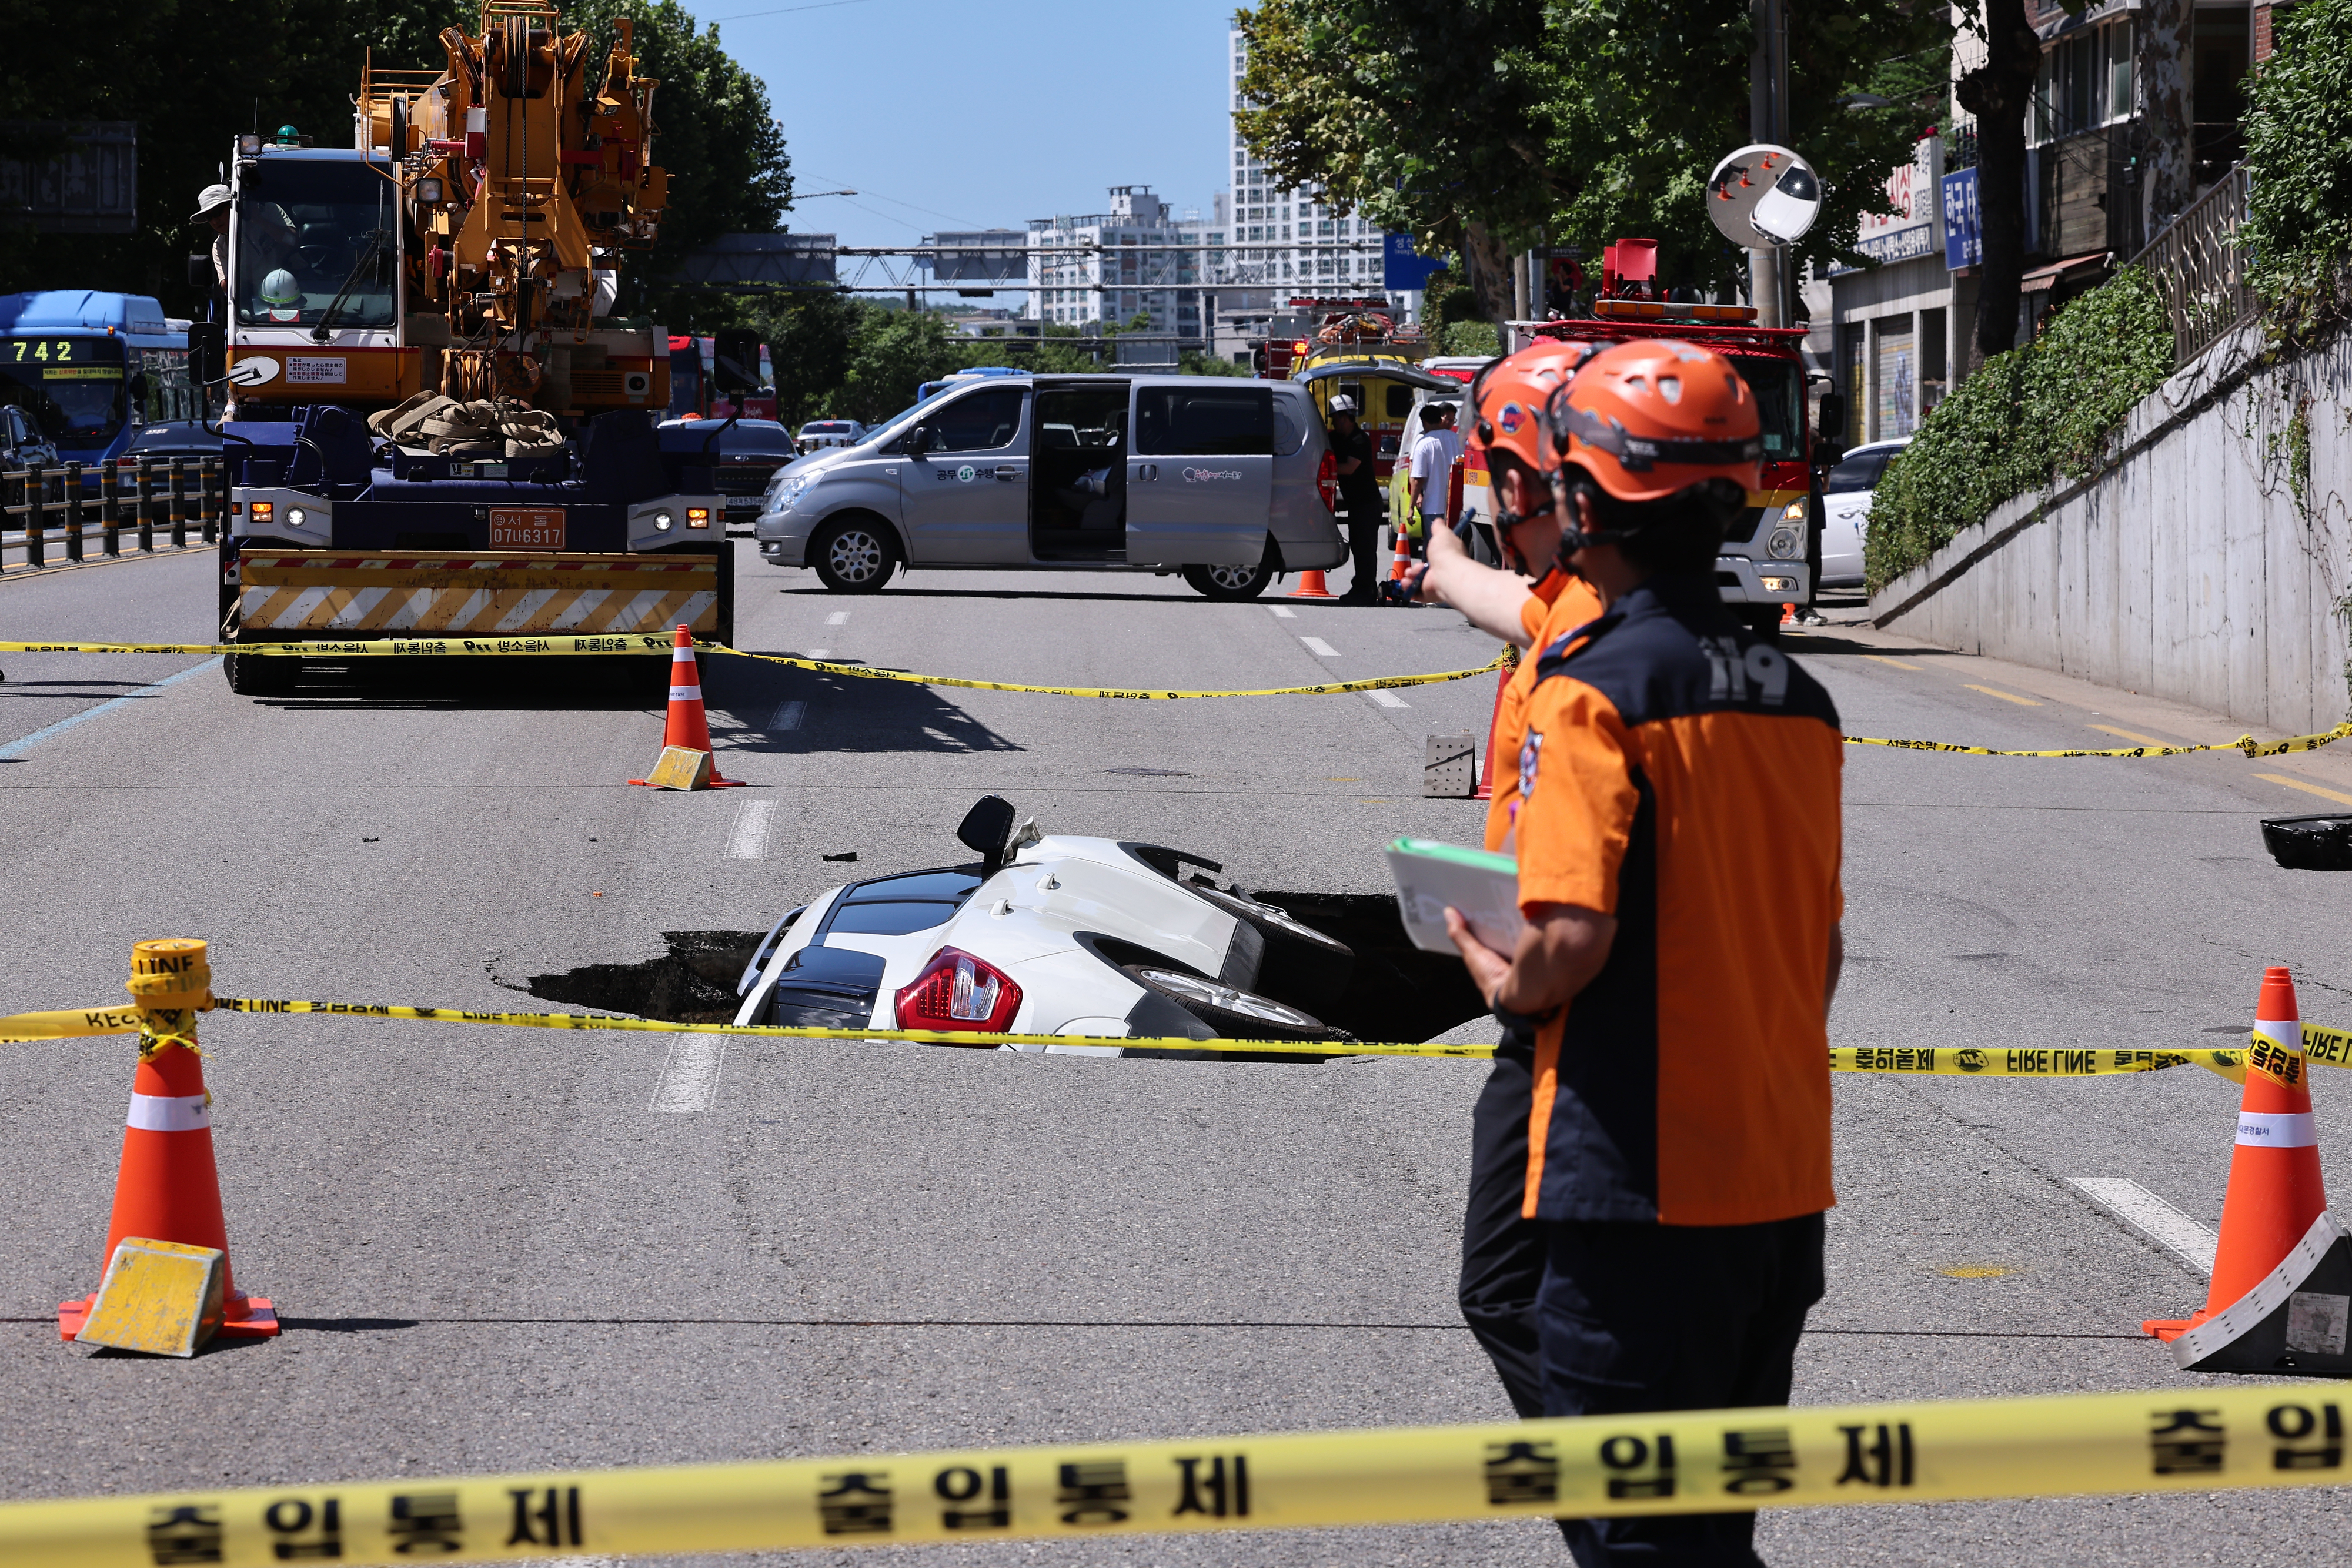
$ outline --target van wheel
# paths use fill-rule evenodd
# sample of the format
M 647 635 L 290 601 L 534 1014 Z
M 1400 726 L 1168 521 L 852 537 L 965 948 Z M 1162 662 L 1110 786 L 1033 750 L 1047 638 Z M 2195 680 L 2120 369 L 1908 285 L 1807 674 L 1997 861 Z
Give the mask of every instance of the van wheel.
M 1253 600 L 1261 595 L 1272 579 L 1272 570 L 1262 562 L 1245 566 L 1188 566 L 1181 570 L 1187 583 L 1204 597 L 1217 601 L 1236 601 Z
M 854 517 L 825 523 L 810 542 L 807 558 L 826 588 L 831 591 L 862 593 L 877 591 L 886 584 L 898 563 L 898 545 L 887 525 L 871 517 Z

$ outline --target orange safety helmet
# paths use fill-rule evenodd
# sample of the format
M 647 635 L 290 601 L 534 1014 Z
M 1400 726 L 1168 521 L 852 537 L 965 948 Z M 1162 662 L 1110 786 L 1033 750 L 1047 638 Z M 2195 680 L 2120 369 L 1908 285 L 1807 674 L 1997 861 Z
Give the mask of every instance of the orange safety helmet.
M 1580 366 L 1597 355 L 1601 346 L 1590 342 L 1545 340 L 1481 367 L 1469 387 L 1467 417 L 1464 422 L 1466 446 L 1486 453 L 1507 451 L 1539 473 L 1558 467 L 1559 460 L 1545 433 L 1544 409 L 1575 379 Z
M 1730 361 L 1713 350 L 1673 338 L 1619 342 L 1594 355 L 1547 398 L 1542 423 L 1559 456 L 1553 461 L 1580 466 L 1608 496 L 1628 502 L 1657 501 L 1711 478 L 1731 481 L 1747 493 L 1760 489 L 1761 431 L 1756 396 Z

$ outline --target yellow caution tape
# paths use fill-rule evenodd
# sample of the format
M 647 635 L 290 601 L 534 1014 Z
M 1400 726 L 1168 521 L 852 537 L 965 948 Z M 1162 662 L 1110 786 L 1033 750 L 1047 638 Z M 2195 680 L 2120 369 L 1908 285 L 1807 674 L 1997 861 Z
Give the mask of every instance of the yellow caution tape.
M 1545 1419 L 1512 1423 L 1045 1446 L 654 1468 L 219 1490 L 0 1504 L 0 1568 L 144 1568 L 173 1562 L 257 1568 L 302 1558 L 361 1564 L 618 1556 L 1414 1523 L 1510 1518 L 1621 1516 L 2006 1498 L 2339 1485 L 2346 1481 L 2345 1396 L 2334 1387 L 2288 1385 Z
M 43 653 L 110 653 L 221 654 L 334 658 L 376 656 L 670 653 L 675 650 L 671 635 L 647 633 L 628 635 L 275 642 L 206 643 L 30 643 L 0 641 L 0 651 Z M 1457 682 L 1504 668 L 1502 657 L 1477 668 L 1279 688 L 1207 690 L 1080 688 L 963 679 L 791 656 L 749 653 L 719 643 L 699 643 L 698 653 L 730 654 L 830 674 L 915 685 L 1038 695 L 1136 700 L 1176 700 L 1260 696 L 1335 695 Z
M 2160 1071 L 2181 1065 L 2201 1066 L 2242 1082 L 2245 1051 L 2221 1050 L 2169 1051 L 1954 1048 L 1831 1048 L 1832 1071 L 1964 1076 L 2072 1078 Z
M 393 638 L 339 641 L 263 642 L 226 643 L 147 643 L 75 642 L 0 642 L 0 652 L 65 653 L 344 657 L 462 655 L 672 653 L 674 639 L 670 633 L 408 639 Z
M 814 1040 L 895 1041 L 972 1047 L 1026 1044 L 1274 1054 L 1413 1056 L 1480 1060 L 1493 1057 L 1493 1045 L 1339 1040 L 1313 1041 L 824 1028 L 678 1022 L 591 1013 L 537 1013 L 293 999 L 213 998 L 217 1009 L 249 1014 L 310 1014 L 575 1030 L 698 1034 Z M 2000 1077 L 2074 1078 L 2150 1071 L 2194 1064 L 2242 1082 L 2247 1052 L 2223 1049 L 2156 1050 L 1842 1047 L 1830 1049 L 1830 1068 L 1840 1072 Z M 141 1031 L 142 1015 L 136 1009 L 88 1009 L 0 1016 L 0 1043 Z M 2305 1023 L 2303 1039 L 2309 1061 L 2352 1066 L 2352 1033 Z
M 1334 695 L 1456 682 L 1505 668 L 1503 656 L 1477 668 L 1289 687 L 1230 690 L 1114 689 L 1037 685 L 944 677 L 780 655 L 751 653 L 722 646 L 715 650 L 761 661 L 829 674 L 935 686 L 1081 697 L 1144 700 L 1176 700 L 1254 696 Z
M 889 1040 L 972 1047 L 1020 1044 L 1112 1047 L 1308 1055 L 1381 1055 L 1484 1058 L 1493 1055 L 1493 1046 L 1338 1040 L 1308 1041 L 1018 1033 L 956 1032 L 877 1029 L 833 1029 L 676 1022 L 595 1014 L 497 1012 L 372 1004 L 222 998 L 215 998 L 219 1009 L 258 1014 L 320 1014 L 533 1028 L 853 1040 Z M 0 1040 L 7 1040 L 12 1019 L 0 1018 Z
M 2210 751 L 2237 749 L 2250 758 L 2313 750 L 2352 736 L 2352 720 L 2328 730 L 2271 742 L 2257 742 L 2250 733 L 2230 742 L 2177 746 L 2149 746 L 2113 749 L 2071 749 L 2009 750 L 1922 740 L 1885 738 L 1849 736 L 1843 737 L 1847 744 L 1993 757 L 2025 758 L 2162 758 Z

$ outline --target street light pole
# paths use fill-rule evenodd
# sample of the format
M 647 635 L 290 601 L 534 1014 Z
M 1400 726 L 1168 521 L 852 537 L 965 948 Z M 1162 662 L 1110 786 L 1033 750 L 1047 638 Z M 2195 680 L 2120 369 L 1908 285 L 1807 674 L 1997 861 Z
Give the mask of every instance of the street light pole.
M 1780 146 L 1788 146 L 1786 0 L 1750 0 L 1755 43 L 1751 53 L 1751 141 Z M 1780 327 L 1792 324 L 1794 270 L 1784 246 L 1750 249 L 1751 295 L 1760 326 Z

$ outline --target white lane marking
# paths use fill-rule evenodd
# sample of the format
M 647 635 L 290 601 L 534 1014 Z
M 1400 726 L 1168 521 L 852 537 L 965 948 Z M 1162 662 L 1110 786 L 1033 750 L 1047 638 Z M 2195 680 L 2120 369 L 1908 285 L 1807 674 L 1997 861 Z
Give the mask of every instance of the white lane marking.
M 774 808 L 772 800 L 744 799 L 738 807 L 726 849 L 728 858 L 760 860 L 766 858 L 767 839 Z
M 2212 1271 L 2218 1242 L 2216 1234 L 2191 1217 L 2135 1182 L 2124 1178 L 2074 1177 L 2068 1181 L 2106 1207 L 2136 1228 L 2208 1275 Z
M 831 654 L 831 650 L 826 648 L 812 648 L 805 656 L 813 660 L 822 661 L 829 658 Z
M 1387 708 L 1402 709 L 1410 707 L 1410 704 L 1391 691 L 1383 689 L 1375 689 L 1368 694 L 1374 703 Z
M 0 758 L 17 758 L 40 743 L 77 726 L 149 696 L 180 682 L 221 667 L 222 659 L 215 658 L 66 718 L 0 747 Z
M 1310 653 L 1319 657 L 1329 658 L 1339 656 L 1335 649 L 1323 640 L 1313 636 L 1302 636 L 1298 638 Z
M 805 715 L 806 703 L 800 701 L 786 701 L 780 704 L 772 716 L 767 727 L 772 731 L 793 730 L 801 727 Z
M 1287 619 L 1296 619 L 1296 612 L 1290 608 L 1284 605 L 1276 604 L 1265 606 L 1276 618 Z
M 709 1109 L 715 1096 L 725 1051 L 725 1037 L 710 1035 L 676 1035 L 649 1107 L 656 1113 L 690 1113 Z
M 825 625 L 836 627 L 845 624 L 850 615 L 850 612 L 845 610 L 833 612 L 826 617 Z

